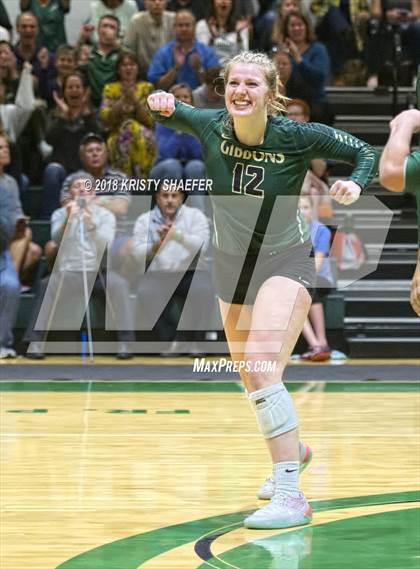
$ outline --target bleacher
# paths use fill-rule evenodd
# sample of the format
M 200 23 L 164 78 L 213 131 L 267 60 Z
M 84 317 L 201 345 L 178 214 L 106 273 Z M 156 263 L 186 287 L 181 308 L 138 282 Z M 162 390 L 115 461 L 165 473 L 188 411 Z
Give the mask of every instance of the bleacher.
M 416 208 L 414 196 L 389 192 L 380 186 L 379 181 L 375 180 L 366 194 L 376 197 L 393 212 L 393 218 L 377 268 L 363 279 L 347 287 L 341 288 L 353 275 L 347 271 L 339 274 L 339 286 L 344 302 L 344 333 L 349 357 L 416 357 L 420 352 L 420 329 L 417 317 L 409 303 L 411 280 L 415 269 L 417 254 L 417 231 Z M 394 110 L 392 88 L 375 90 L 365 87 L 331 87 L 328 91 L 336 113 L 336 126 L 366 140 L 381 151 L 389 134 L 389 122 L 392 118 Z M 375 241 L 379 221 L 368 211 L 361 211 L 353 216 L 354 229 L 367 239 L 367 265 L 379 246 Z M 414 89 L 403 87 L 398 92 L 396 113 L 416 103 Z M 340 165 L 332 174 L 337 175 L 348 173 L 348 167 Z

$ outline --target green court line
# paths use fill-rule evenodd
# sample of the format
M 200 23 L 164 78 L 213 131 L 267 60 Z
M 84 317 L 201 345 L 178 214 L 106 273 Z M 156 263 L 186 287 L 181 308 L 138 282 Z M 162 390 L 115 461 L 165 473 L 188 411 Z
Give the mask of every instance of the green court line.
M 15 413 L 19 414 L 34 413 L 36 414 L 43 413 L 41 414 L 48 413 L 48 409 L 16 409 L 14 410 L 8 410 L 5 412 L 10 413 Z
M 224 569 L 232 567 L 243 569 L 254 569 L 258 567 L 293 567 L 317 569 L 337 568 L 342 569 L 352 569 L 356 567 L 374 569 L 419 569 L 418 545 L 420 509 L 412 509 L 384 512 L 327 522 L 313 527 L 307 527 L 261 539 L 235 547 L 216 557 L 212 557 L 200 565 L 198 569 L 208 569 L 210 564 L 215 569 Z
M 206 393 L 210 392 L 229 393 L 242 392 L 243 388 L 240 382 L 224 381 L 100 381 L 0 381 L 0 392 L 114 392 L 183 392 Z M 378 381 L 356 382 L 343 382 L 324 382 L 323 391 L 328 392 L 420 392 L 420 382 L 394 382 Z M 302 390 L 302 386 L 315 385 L 319 382 L 285 382 L 289 391 L 294 392 Z
M 221 528 L 231 525 L 233 529 L 242 525 L 243 518 L 251 511 L 243 511 L 212 517 L 206 518 L 162 528 L 141 534 L 132 536 L 107 544 L 86 552 L 59 565 L 56 569 L 137 569 L 141 564 L 170 550 L 200 539 L 204 535 L 215 532 Z M 333 500 L 311 502 L 314 511 L 321 511 L 382 504 L 388 504 L 404 502 L 412 502 L 420 500 L 420 491 L 404 492 L 344 498 Z

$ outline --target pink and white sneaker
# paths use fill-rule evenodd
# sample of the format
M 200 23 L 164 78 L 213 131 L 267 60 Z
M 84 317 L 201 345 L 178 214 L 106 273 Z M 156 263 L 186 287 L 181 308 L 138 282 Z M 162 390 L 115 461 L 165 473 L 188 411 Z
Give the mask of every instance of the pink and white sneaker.
M 269 475 L 264 482 L 260 488 L 257 494 L 258 499 L 263 500 L 271 500 L 274 494 L 275 488 L 275 484 L 273 475 Z M 309 465 L 312 459 L 313 453 L 309 446 L 302 442 L 299 443 L 300 457 L 300 472 L 306 469 Z
M 309 524 L 312 520 L 312 509 L 302 492 L 298 491 L 292 494 L 288 494 L 276 492 L 269 503 L 253 513 L 244 520 L 244 527 L 252 529 L 280 529 Z

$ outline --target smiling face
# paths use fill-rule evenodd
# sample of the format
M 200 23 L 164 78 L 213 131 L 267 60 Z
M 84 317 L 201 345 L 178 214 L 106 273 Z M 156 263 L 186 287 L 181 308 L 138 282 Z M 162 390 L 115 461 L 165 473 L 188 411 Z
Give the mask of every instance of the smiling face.
M 294 15 L 289 18 L 287 29 L 287 33 L 289 38 L 294 42 L 298 44 L 307 41 L 307 31 L 305 23 L 299 16 Z
M 2 43 L 1 45 L 0 43 L 0 68 L 6 68 L 9 66 L 13 56 L 12 51 L 10 45 L 6 43 Z
M 264 73 L 259 67 L 253 64 L 236 64 L 231 68 L 225 88 L 225 102 L 227 110 L 233 118 L 241 118 L 259 114 L 267 114 L 267 106 L 269 99 L 269 90 Z
M 76 107 L 82 104 L 85 91 L 81 78 L 76 75 L 70 75 L 67 79 L 65 84 L 64 91 L 64 98 L 69 107 Z
M 38 33 L 38 24 L 35 16 L 30 13 L 22 13 L 17 22 L 16 29 L 22 41 L 27 42 L 35 41 Z

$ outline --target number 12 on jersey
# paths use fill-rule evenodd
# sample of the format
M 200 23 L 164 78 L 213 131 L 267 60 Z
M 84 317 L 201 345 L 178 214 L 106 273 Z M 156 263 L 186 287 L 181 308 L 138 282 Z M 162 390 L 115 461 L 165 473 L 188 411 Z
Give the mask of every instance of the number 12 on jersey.
M 265 172 L 263 167 L 251 165 L 246 165 L 241 162 L 236 162 L 233 172 L 232 185 L 232 192 L 240 194 L 248 195 L 260 198 L 264 198 L 264 190 L 259 187 L 264 180 Z

